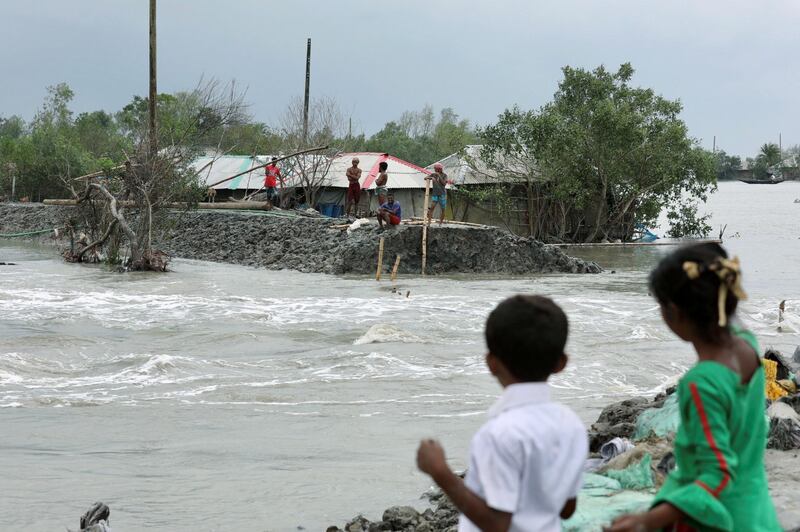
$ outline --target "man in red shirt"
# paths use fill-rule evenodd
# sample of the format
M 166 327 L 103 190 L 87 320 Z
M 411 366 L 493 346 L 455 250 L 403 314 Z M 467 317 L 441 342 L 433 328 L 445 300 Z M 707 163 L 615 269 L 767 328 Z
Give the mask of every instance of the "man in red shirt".
M 278 199 L 277 187 L 278 179 L 280 179 L 282 185 L 283 181 L 278 165 L 277 167 L 277 157 L 272 157 L 270 164 L 265 167 L 265 179 L 264 186 L 266 189 L 267 198 L 271 205 L 274 205 Z

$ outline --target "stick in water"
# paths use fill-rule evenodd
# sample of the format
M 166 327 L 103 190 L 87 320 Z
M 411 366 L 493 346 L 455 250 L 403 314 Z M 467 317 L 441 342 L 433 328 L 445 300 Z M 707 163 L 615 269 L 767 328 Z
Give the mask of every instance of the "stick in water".
M 401 258 L 400 255 L 397 255 L 392 271 L 391 275 L 391 279 L 392 283 L 394 283 L 396 279 L 398 269 Z
M 384 237 L 381 237 L 380 239 L 378 257 L 376 277 L 376 281 L 380 281 L 381 277 L 382 269 L 382 265 L 384 249 Z

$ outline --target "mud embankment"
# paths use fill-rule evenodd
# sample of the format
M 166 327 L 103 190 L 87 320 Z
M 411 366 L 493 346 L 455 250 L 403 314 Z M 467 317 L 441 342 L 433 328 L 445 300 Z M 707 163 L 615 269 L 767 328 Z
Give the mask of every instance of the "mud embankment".
M 422 227 L 402 225 L 380 232 L 375 224 L 366 224 L 352 231 L 335 228 L 340 221 L 322 217 L 293 217 L 265 215 L 259 212 L 192 211 L 167 213 L 167 229 L 155 237 L 159 248 L 176 257 L 246 265 L 271 269 L 292 269 L 297 271 L 336 274 L 366 274 L 375 272 L 380 238 L 384 237 L 384 272 L 390 272 L 397 256 L 401 257 L 398 273 L 417 274 L 421 272 Z M 573 273 L 597 273 L 603 270 L 596 264 L 568 256 L 560 249 L 495 228 L 448 225 L 440 227 L 434 224 L 428 231 L 427 274 L 469 273 L 488 274 Z M 67 219 L 75 214 L 74 208 L 25 204 L 0 204 L 0 234 L 16 233 L 63 227 Z

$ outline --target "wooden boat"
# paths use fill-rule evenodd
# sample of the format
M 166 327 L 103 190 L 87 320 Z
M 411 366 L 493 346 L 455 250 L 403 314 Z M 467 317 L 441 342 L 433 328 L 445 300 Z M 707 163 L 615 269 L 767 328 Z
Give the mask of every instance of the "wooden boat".
M 774 179 L 737 179 L 740 181 L 749 184 L 776 184 L 781 183 L 786 180 L 782 178 L 777 179 L 773 178 Z

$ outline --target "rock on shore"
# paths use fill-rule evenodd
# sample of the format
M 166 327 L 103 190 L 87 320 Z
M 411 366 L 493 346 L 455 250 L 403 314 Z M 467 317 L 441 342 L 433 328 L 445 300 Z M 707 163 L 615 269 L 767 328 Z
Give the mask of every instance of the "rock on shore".
M 385 237 L 384 271 L 389 273 L 397 256 L 401 257 L 399 273 L 416 274 L 421 271 L 422 227 L 403 225 L 380 232 L 375 224 L 365 224 L 353 232 L 331 227 L 340 221 L 319 217 L 291 217 L 265 215 L 261 212 L 233 211 L 193 211 L 181 213 L 174 211 L 169 213 L 168 229 L 156 237 L 160 248 L 176 257 L 239 264 L 260 267 L 332 274 L 368 274 L 376 271 L 379 238 Z M 428 233 L 427 272 L 431 274 L 463 273 L 518 274 L 563 272 L 574 273 L 597 273 L 602 270 L 597 264 L 568 256 L 558 248 L 512 234 L 501 229 L 453 225 L 439 227 L 433 224 Z M 22 232 L 61 226 L 74 211 L 72 207 L 0 204 L 0 233 Z
M 357 516 L 346 523 L 343 529 L 333 526 L 327 528 L 326 532 L 378 532 L 382 531 L 405 532 L 456 532 L 460 513 L 445 495 L 441 491 L 437 490 L 427 496 L 434 508 L 428 508 L 421 512 L 409 506 L 395 506 L 385 510 L 380 521 L 371 521 L 361 515 Z

